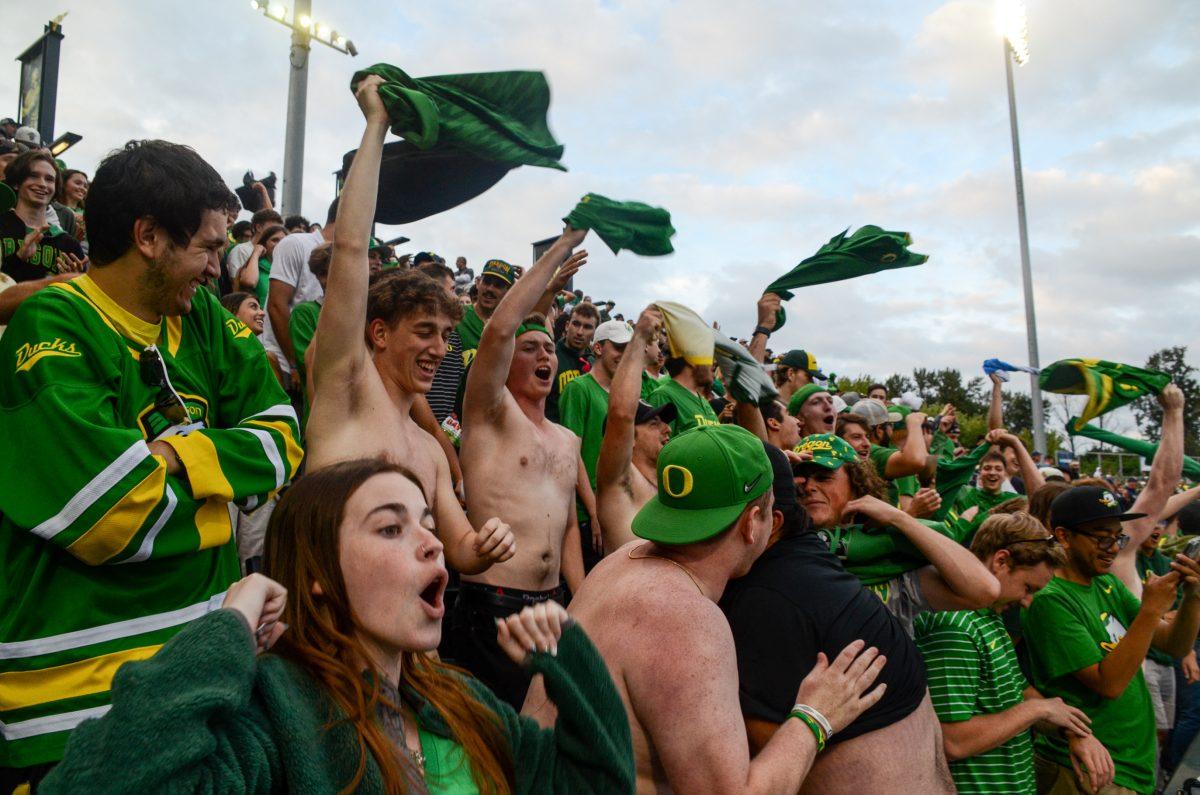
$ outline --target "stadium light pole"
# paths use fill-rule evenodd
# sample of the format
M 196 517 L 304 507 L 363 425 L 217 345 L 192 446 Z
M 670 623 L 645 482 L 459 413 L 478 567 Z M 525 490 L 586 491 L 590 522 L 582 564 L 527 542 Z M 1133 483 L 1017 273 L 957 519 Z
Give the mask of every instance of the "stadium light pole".
M 261 12 L 265 17 L 290 29 L 292 36 L 289 58 L 289 82 L 285 137 L 281 205 L 282 214 L 299 214 L 301 210 L 308 68 L 310 44 L 313 40 L 352 57 L 358 54 L 353 43 L 328 25 L 314 20 L 311 16 L 311 0 L 295 0 L 295 7 L 290 14 L 285 5 L 277 0 L 251 0 L 250 4 L 253 10 Z
M 1035 369 L 1040 368 L 1039 359 L 1035 310 L 1030 261 L 1022 165 L 1020 151 L 1013 71 L 1013 61 L 1022 66 L 1029 57 L 1025 8 L 1022 0 L 997 0 L 997 26 L 1003 38 L 1003 44 L 1018 219 L 1020 248 L 1029 366 Z M 1034 448 L 1047 456 L 1044 410 L 1038 376 L 1031 373 L 1031 401 L 1034 443 Z

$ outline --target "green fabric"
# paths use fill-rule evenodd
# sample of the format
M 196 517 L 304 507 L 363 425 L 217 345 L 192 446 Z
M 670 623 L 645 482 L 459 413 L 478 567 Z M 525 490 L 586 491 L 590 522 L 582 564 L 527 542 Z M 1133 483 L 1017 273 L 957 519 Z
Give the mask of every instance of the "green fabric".
M 576 229 L 589 229 L 595 232 L 614 254 L 625 248 L 636 254 L 648 256 L 661 256 L 674 252 L 670 239 L 675 233 L 669 214 L 665 209 L 653 207 L 639 202 L 619 202 L 594 193 L 587 193 L 563 221 Z
M 864 225 L 848 236 L 849 228 L 832 238 L 812 256 L 802 261 L 790 271 L 774 281 L 763 291 L 778 294 L 784 301 L 793 298 L 795 289 L 867 275 L 884 270 L 915 266 L 927 262 L 928 256 L 911 252 L 906 248 L 913 242 L 907 232 L 890 232 L 873 225 Z M 775 334 L 782 328 L 786 320 L 786 315 L 782 307 L 777 313 Z
M 931 699 L 941 723 L 959 723 L 981 715 L 1000 714 L 1023 702 L 1026 682 L 1019 666 L 1015 649 L 999 614 L 986 608 L 972 611 L 922 612 L 915 619 L 915 640 L 925 662 Z M 1036 791 L 1030 731 L 1025 730 L 995 748 L 965 759 L 949 762 L 950 770 L 960 795 L 990 795 L 994 793 L 1033 795 Z
M 425 758 L 424 769 L 426 782 L 431 791 L 443 795 L 478 795 L 479 790 L 474 781 L 467 757 L 462 746 L 451 738 L 434 733 L 420 725 L 418 731 L 422 754 Z
M 674 438 L 686 431 L 701 425 L 719 425 L 719 419 L 709 402 L 672 379 L 668 378 L 661 381 L 647 400 L 655 408 L 669 402 L 674 403 L 677 410 L 676 418 L 671 424 L 671 437 Z
M 648 401 L 649 397 L 661 383 L 647 372 L 643 370 L 641 378 L 641 389 L 640 396 L 642 400 Z
M 788 413 L 794 416 L 798 416 L 801 408 L 807 400 L 817 393 L 828 392 L 828 387 L 814 382 L 806 384 L 795 392 L 789 399 L 787 407 Z
M 439 147 L 450 147 L 514 167 L 528 164 L 566 171 L 560 161 L 564 150 L 550 132 L 546 117 L 550 100 L 549 86 L 542 72 L 517 71 L 448 75 L 412 78 L 399 68 L 385 64 L 377 64 L 354 74 L 351 83 L 352 91 L 365 76 L 373 74 L 384 78 L 379 93 L 387 109 L 393 132 L 423 150 Z
M 1171 572 L 1171 559 L 1156 548 L 1149 556 L 1139 551 L 1136 557 L 1136 567 L 1139 577 L 1143 584 L 1147 583 L 1151 574 L 1158 576 L 1162 576 Z M 1174 666 L 1175 660 L 1170 655 L 1151 647 L 1147 655 L 1149 659 L 1169 667 Z M 1182 589 L 1178 589 L 1172 610 L 1178 608 L 1182 598 Z
M 456 328 L 462 344 L 463 367 L 469 367 L 477 351 L 485 323 L 476 312 L 474 306 L 467 306 L 464 311 L 463 316 Z
M 1148 464 L 1152 463 L 1160 444 L 1123 436 L 1083 422 L 1077 418 L 1073 418 L 1067 422 L 1067 430 L 1072 435 L 1078 435 L 1108 444 L 1123 450 L 1142 456 Z M 1184 455 L 1182 473 L 1193 480 L 1200 479 L 1200 461 Z
M 811 460 L 804 463 L 819 466 L 828 470 L 835 470 L 847 463 L 857 461 L 858 455 L 854 448 L 847 442 L 834 434 L 814 434 L 805 437 L 799 441 L 794 450 L 801 453 L 806 452 L 812 456 Z
M 888 478 L 885 473 L 887 461 L 899 451 L 893 447 L 883 447 L 872 444 L 868 456 L 880 477 L 887 481 L 889 502 L 896 507 L 900 507 L 900 496 L 914 496 L 921 487 L 918 478 L 914 475 L 910 475 L 893 478 Z
M 266 308 L 269 289 L 269 284 L 271 268 L 271 262 L 265 255 L 258 258 L 258 277 L 255 289 L 255 296 L 261 307 Z
M 581 439 L 580 453 L 591 484 L 595 488 L 596 468 L 604 433 L 604 426 L 609 406 L 609 394 L 589 372 L 567 383 L 559 400 L 560 423 Z
M 566 386 L 583 375 L 594 359 L 590 351 L 577 352 L 567 347 L 565 339 L 556 342 L 557 372 L 545 404 L 545 415 L 548 420 L 562 424 L 560 403 L 561 397 Z
M 842 562 L 845 569 L 856 576 L 867 587 L 876 586 L 890 581 L 908 572 L 929 564 L 926 559 L 901 531 L 891 526 L 879 527 L 851 524 L 817 530 L 833 552 Z M 956 525 L 918 519 L 922 524 L 957 541 L 961 541 Z
M 111 301 L 86 275 L 41 290 L 23 303 L 0 342 L 0 437 L 11 454 L 0 456 L 0 645 L 0 680 L 15 671 L 35 672 L 162 644 L 241 576 L 228 502 L 244 507 L 262 503 L 296 473 L 301 458 L 295 414 L 269 366 L 261 342 L 206 291 L 196 291 L 189 314 L 128 330 L 114 312 Z M 62 689 L 50 700 L 12 684 L 0 699 L 0 723 L 24 726 L 27 736 L 0 742 L 0 767 L 32 765 L 59 759 L 74 721 L 67 715 L 108 705 L 111 670 L 102 669 L 90 680 Z M 187 468 L 187 478 L 167 475 L 164 460 L 151 454 L 145 442 L 172 426 L 154 407 L 157 390 L 141 381 L 138 355 L 155 338 L 172 384 L 185 401 L 196 429 L 170 440 Z
M 1041 389 L 1062 394 L 1082 394 L 1088 396 L 1088 402 L 1081 416 L 1068 425 L 1068 431 L 1077 431 L 1095 417 L 1128 404 L 1147 394 L 1159 394 L 1171 380 L 1170 374 L 1102 360 L 1073 358 L 1058 361 L 1042 369 L 1038 379 Z
M 963 524 L 966 538 L 970 539 L 987 518 L 992 509 L 1011 500 L 1021 498 L 1021 494 L 1000 491 L 993 494 L 974 487 L 965 487 L 959 492 L 951 513 L 953 520 Z M 976 514 L 970 521 L 966 521 L 961 518 L 964 513 L 971 508 L 977 506 L 978 510 Z
M 934 434 L 929 447 L 929 453 L 936 456 L 939 460 L 939 463 L 953 461 L 956 446 L 953 440 L 938 430 Z
M 302 391 L 301 432 L 305 429 L 310 408 L 307 398 L 305 356 L 308 348 L 315 334 L 321 306 L 320 301 L 307 301 L 299 304 L 294 308 L 290 317 L 289 327 L 295 353 Z
M 39 791 L 47 795 L 76 792 L 263 792 L 334 793 L 351 782 L 360 757 L 356 735 L 318 683 L 304 669 L 272 653 L 256 657 L 244 620 L 232 610 L 218 610 L 191 624 L 152 659 L 122 667 L 114 680 L 114 708 L 102 718 L 86 722 L 74 732 L 64 760 L 48 775 Z M 635 782 L 630 731 L 621 699 L 598 652 L 578 624 L 563 630 L 556 657 L 544 652 L 533 655 L 529 668 L 543 675 L 548 696 L 559 712 L 553 729 L 542 729 L 530 718 L 522 717 L 475 679 L 467 679 L 473 696 L 496 715 L 513 756 L 517 793 L 633 792 Z M 438 710 L 410 690 L 404 700 L 414 704 L 423 735 L 451 736 Z M 368 753 L 365 775 L 356 792 L 383 793 L 379 767 Z M 435 795 L 454 792 L 431 781 L 429 791 Z
M 1073 673 L 1101 662 L 1124 636 L 1140 609 L 1140 603 L 1115 575 L 1107 574 L 1094 578 L 1088 587 L 1056 577 L 1034 596 L 1030 607 L 1022 613 L 1023 644 L 1029 651 L 1033 684 L 1045 697 L 1058 697 L 1086 713 L 1092 719 L 1091 730 L 1112 756 L 1116 769 L 1115 784 L 1144 794 L 1155 791 L 1156 740 L 1155 722 L 1148 689 L 1140 666 L 1127 688 L 1116 699 L 1106 699 L 1082 684 Z M 1034 743 L 1039 754 L 1070 769 L 1071 763 L 1065 741 L 1056 734 L 1039 734 Z
M 956 519 L 958 514 L 954 509 L 956 504 L 958 493 L 969 484 L 971 478 L 983 457 L 991 447 L 985 441 L 963 456 L 947 461 L 939 461 L 936 470 L 936 488 L 942 500 L 942 506 L 932 517 L 937 520 Z

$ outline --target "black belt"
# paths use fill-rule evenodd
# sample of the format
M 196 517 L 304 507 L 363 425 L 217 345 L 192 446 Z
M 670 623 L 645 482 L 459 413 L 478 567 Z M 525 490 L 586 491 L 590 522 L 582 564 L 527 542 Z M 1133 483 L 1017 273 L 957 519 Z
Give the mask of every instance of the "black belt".
M 562 585 L 548 591 L 531 591 L 472 582 L 462 581 L 459 587 L 459 598 L 479 603 L 487 604 L 513 612 L 519 611 L 525 607 L 552 600 L 561 603 L 565 600 L 566 588 Z

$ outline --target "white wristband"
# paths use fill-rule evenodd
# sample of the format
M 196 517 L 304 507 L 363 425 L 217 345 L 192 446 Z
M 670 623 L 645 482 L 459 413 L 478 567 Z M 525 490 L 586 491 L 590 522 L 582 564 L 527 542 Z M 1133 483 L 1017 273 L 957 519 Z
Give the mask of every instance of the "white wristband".
M 793 706 L 793 711 L 799 711 L 809 716 L 819 724 L 824 732 L 827 739 L 833 736 L 833 732 L 830 724 L 828 720 L 821 712 L 810 706 L 802 703 L 798 703 Z

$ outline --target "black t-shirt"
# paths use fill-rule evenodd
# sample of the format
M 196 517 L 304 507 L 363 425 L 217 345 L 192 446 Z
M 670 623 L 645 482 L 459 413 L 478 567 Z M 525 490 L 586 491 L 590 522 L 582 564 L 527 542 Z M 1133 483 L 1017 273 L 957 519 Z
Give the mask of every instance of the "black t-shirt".
M 13 210 L 0 214 L 0 270 L 18 282 L 47 278 L 58 273 L 57 258 L 60 252 L 70 253 L 82 258 L 84 253 L 79 242 L 69 235 L 62 233 L 52 236 L 47 231 L 29 261 L 20 259 L 17 254 L 24 242 L 28 228 L 24 222 Z
M 730 582 L 720 603 L 730 624 L 736 644 L 741 706 L 744 716 L 781 724 L 795 703 L 800 683 L 815 665 L 817 652 L 824 652 L 831 662 L 850 642 L 861 638 L 888 658 L 874 686 L 887 683 L 884 698 L 830 740 L 837 743 L 895 723 L 912 713 L 923 700 L 927 686 L 925 665 L 915 645 L 879 599 L 864 588 L 856 577 L 848 573 L 823 541 L 811 532 L 793 532 L 780 539 L 755 562 L 748 575 Z

